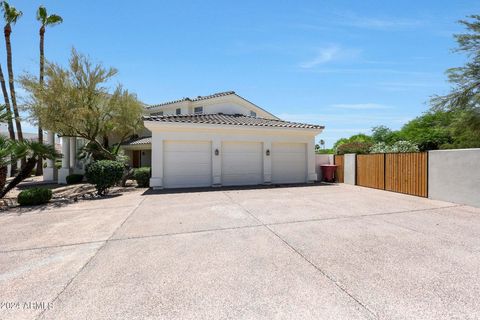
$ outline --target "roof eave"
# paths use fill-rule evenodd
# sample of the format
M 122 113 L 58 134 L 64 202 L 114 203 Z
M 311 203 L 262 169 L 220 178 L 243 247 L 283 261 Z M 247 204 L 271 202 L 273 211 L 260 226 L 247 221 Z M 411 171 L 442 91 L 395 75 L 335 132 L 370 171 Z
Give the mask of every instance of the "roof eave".
M 238 124 L 217 124 L 199 123 L 177 122 L 165 122 L 153 120 L 144 119 L 144 125 L 146 128 L 151 130 L 157 128 L 175 128 L 173 127 L 182 128 L 187 128 L 191 127 L 195 128 L 216 129 L 233 129 L 233 128 L 241 130 L 253 130 L 286 131 L 284 130 L 299 132 L 305 132 L 305 131 L 314 133 L 319 134 L 324 130 L 324 126 L 312 128 L 285 127 L 269 126 L 240 125 Z

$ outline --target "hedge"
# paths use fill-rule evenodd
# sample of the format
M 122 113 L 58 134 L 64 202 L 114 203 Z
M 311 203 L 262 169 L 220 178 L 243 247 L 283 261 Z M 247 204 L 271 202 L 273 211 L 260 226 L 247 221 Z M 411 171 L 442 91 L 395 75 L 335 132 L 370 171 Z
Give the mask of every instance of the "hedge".
M 31 188 L 33 189 L 28 189 L 20 192 L 17 198 L 18 203 L 22 206 L 33 205 L 38 205 L 48 203 L 52 197 L 52 190 L 45 188 Z
M 66 177 L 66 180 L 67 184 L 75 184 L 79 183 L 83 181 L 83 177 L 85 177 L 81 174 L 71 174 Z
M 140 187 L 144 188 L 149 187 L 149 182 L 151 175 L 151 171 L 150 167 L 142 167 L 134 170 L 133 179 L 136 180 L 138 187 Z
M 125 166 L 123 162 L 108 160 L 99 160 L 101 161 L 96 161 L 90 164 L 86 167 L 85 178 L 86 176 L 88 182 L 94 185 L 99 195 L 104 195 L 108 189 L 108 188 L 112 187 L 120 182 L 124 172 Z

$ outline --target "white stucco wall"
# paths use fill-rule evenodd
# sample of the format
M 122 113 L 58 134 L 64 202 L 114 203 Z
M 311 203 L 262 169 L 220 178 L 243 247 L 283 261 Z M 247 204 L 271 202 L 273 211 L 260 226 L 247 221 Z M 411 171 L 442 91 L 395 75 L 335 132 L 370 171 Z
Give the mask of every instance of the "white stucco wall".
M 219 113 L 232 114 L 237 114 L 250 115 L 250 109 L 240 105 L 231 103 L 219 103 L 221 104 L 217 104 L 204 106 L 204 113 L 209 114 Z
M 344 157 L 344 183 L 348 184 L 355 185 L 356 179 L 356 155 L 354 154 L 345 154 Z
M 229 95 L 211 99 L 207 99 L 196 101 L 182 101 L 152 108 L 146 110 L 146 114 L 154 114 L 162 111 L 164 115 L 174 115 L 177 108 L 181 108 L 181 114 L 194 114 L 194 107 L 203 107 L 203 113 L 208 114 L 220 113 L 231 114 L 239 114 L 250 115 L 250 111 L 254 111 L 258 117 L 273 119 L 277 119 L 276 117 L 263 109 L 236 95 Z
M 250 110 L 248 107 L 230 102 L 227 102 L 211 104 L 207 101 L 203 102 L 199 101 L 188 105 L 179 105 L 165 106 L 160 109 L 153 111 L 154 113 L 156 112 L 163 111 L 163 115 L 175 115 L 177 108 L 181 109 L 181 114 L 194 114 L 194 107 L 203 107 L 203 113 L 206 114 L 224 113 L 227 114 L 237 114 L 250 115 Z
M 480 149 L 461 149 L 457 150 L 445 150 L 429 151 L 428 178 L 428 190 L 429 198 L 439 200 L 448 201 L 480 207 Z
M 334 164 L 334 160 L 333 158 L 334 156 L 330 154 L 316 154 L 315 157 L 315 170 L 317 174 L 317 181 L 321 181 L 322 179 L 322 172 L 320 166 L 324 164 Z

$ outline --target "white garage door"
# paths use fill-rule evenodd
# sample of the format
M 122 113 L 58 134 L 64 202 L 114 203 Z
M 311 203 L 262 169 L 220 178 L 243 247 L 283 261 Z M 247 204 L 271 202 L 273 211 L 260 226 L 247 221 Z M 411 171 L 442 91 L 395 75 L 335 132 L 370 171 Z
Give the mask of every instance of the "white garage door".
M 164 187 L 169 188 L 194 187 L 211 186 L 212 173 L 211 150 L 211 142 L 207 141 L 164 141 Z
M 306 182 L 306 167 L 307 163 L 306 154 L 306 144 L 302 143 L 272 143 L 272 183 L 301 183 Z
M 248 142 L 224 142 L 222 145 L 222 185 L 253 185 L 263 183 L 263 168 L 262 147 L 262 143 Z

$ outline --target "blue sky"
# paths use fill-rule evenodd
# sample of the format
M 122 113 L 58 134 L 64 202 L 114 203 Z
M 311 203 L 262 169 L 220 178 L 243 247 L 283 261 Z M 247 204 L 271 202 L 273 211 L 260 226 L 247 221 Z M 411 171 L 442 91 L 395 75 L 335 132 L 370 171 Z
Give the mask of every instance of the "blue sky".
M 452 34 L 464 30 L 455 22 L 467 15 L 480 13 L 480 1 L 366 1 L 139 1 L 27 1 L 10 1 L 25 14 L 14 27 L 12 38 L 15 74 L 38 71 L 38 24 L 34 16 L 37 6 L 43 3 L 51 13 L 59 13 L 64 19 L 64 24 L 46 30 L 46 59 L 66 64 L 72 46 L 96 60 L 119 70 L 116 81 L 137 94 L 142 101 L 152 104 L 188 96 L 206 95 L 215 92 L 232 90 L 286 120 L 323 124 L 327 128 L 321 136 L 329 147 L 339 138 L 362 132 L 368 133 L 372 126 L 383 124 L 395 129 L 427 109 L 430 95 L 446 93 L 449 87 L 443 72 L 450 67 L 461 65 L 466 57 L 450 52 L 455 46 Z M 3 40 L 0 46 L 2 67 L 6 69 Z M 34 128 L 28 126 L 25 131 L 33 132 Z

